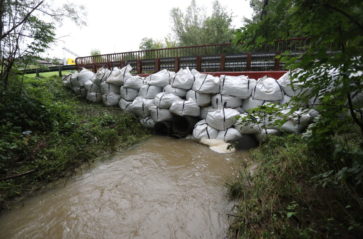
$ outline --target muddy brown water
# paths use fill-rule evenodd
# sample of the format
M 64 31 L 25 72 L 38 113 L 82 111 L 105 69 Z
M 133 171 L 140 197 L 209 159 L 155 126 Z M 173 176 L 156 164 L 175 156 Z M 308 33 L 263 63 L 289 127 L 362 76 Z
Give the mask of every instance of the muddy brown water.
M 25 201 L 22 206 L 4 214 L 0 218 L 0 238 L 122 238 L 153 238 L 157 239 L 166 238 L 225 238 L 228 227 L 228 221 L 227 214 L 231 208 L 231 203 L 227 201 L 225 183 L 232 177 L 236 176 L 242 160 L 246 159 L 247 154 L 242 152 L 230 154 L 218 154 L 213 152 L 206 147 L 189 140 L 180 140 L 164 137 L 155 136 L 125 152 L 113 155 L 111 160 L 104 161 L 95 165 L 81 174 L 72 178 L 65 184 L 59 185 L 51 190 Z

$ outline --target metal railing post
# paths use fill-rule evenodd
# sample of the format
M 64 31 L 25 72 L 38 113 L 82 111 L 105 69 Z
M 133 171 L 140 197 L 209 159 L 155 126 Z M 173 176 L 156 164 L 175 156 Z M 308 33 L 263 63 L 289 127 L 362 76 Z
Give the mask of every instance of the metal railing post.
M 202 57 L 201 56 L 197 56 L 196 59 L 196 67 L 197 71 L 201 71 L 202 59 Z
M 220 65 L 219 69 L 220 71 L 224 71 L 225 69 L 225 55 L 223 54 L 221 54 L 220 59 Z
M 175 73 L 176 72 L 178 72 L 180 68 L 180 57 L 175 57 L 174 66 Z
M 246 62 L 246 70 L 249 71 L 251 70 L 252 60 L 252 54 L 251 53 L 247 53 Z

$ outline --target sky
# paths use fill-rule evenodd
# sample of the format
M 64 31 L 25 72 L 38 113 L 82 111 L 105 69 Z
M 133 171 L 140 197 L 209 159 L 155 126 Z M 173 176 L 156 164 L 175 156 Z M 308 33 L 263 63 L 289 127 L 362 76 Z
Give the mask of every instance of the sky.
M 138 50 L 142 38 L 147 37 L 155 39 L 163 40 L 165 36 L 169 35 L 173 36 L 172 31 L 172 23 L 170 15 L 171 9 L 175 7 L 185 10 L 190 3 L 190 0 L 118 0 L 104 0 L 100 1 L 80 0 L 72 0 L 71 3 L 82 5 L 86 8 L 87 15 L 86 19 L 87 25 L 80 27 L 69 20 L 65 20 L 61 26 L 57 28 L 56 35 L 57 40 L 48 52 L 48 57 L 65 58 L 76 58 L 71 54 L 61 48 L 65 47 L 80 56 L 85 56 L 90 55 L 91 50 L 95 49 L 100 50 L 102 54 L 127 51 Z M 249 0 L 219 0 L 222 6 L 226 8 L 233 16 L 232 27 L 242 27 L 244 17 L 251 18 L 252 10 L 249 5 Z M 197 5 L 205 9 L 208 16 L 211 13 L 213 0 L 196 0 Z M 58 0 L 57 3 L 59 3 L 67 0 Z

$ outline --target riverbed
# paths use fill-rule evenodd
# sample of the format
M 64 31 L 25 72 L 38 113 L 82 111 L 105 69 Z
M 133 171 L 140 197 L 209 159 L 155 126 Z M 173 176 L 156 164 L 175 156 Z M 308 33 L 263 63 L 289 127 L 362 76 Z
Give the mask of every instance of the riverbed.
M 124 152 L 114 154 L 111 159 L 97 163 L 70 179 L 64 184 L 60 184 L 48 191 L 24 201 L 22 206 L 5 213 L 0 217 L 0 238 L 123 238 L 153 238 L 157 239 L 166 238 L 219 238 L 225 238 L 228 228 L 228 214 L 232 206 L 227 198 L 225 184 L 230 179 L 237 176 L 241 162 L 247 160 L 248 154 L 244 152 L 239 152 L 228 154 L 219 154 L 212 151 L 207 147 L 190 140 L 155 136 Z

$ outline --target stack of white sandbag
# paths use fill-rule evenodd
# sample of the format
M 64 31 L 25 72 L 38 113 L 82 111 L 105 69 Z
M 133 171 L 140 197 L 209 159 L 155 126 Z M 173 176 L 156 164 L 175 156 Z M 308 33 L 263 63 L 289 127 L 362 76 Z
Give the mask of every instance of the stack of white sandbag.
M 234 109 L 222 107 L 214 111 L 208 112 L 206 119 L 198 122 L 195 126 L 193 132 L 193 137 L 197 139 L 207 138 L 208 139 L 218 139 L 223 140 L 227 142 L 236 140 L 241 137 L 241 133 L 233 127 L 234 123 L 237 121 L 237 117 L 240 113 Z
M 211 107 L 212 97 L 220 92 L 220 81 L 219 77 L 215 77 L 211 75 L 200 73 L 197 71 L 193 69 L 192 71 L 195 80 L 193 85 L 192 90 L 188 91 L 187 94 L 187 99 L 191 99 L 193 100 L 201 107 L 200 112 L 200 118 L 205 119 L 208 112 L 216 110 L 216 108 Z
M 150 116 L 150 112 L 149 108 L 152 106 L 154 106 L 154 100 L 152 99 L 147 99 L 141 96 L 137 96 L 134 100 L 128 107 L 128 111 L 129 111 L 137 116 L 141 118 L 146 118 L 144 117 Z
M 152 74 L 145 78 L 145 82 L 149 85 L 155 86 L 163 88 L 171 84 L 172 78 L 173 80 L 175 76 L 175 72 L 169 71 L 166 69 L 165 69 L 153 74 Z
M 89 88 L 87 91 L 87 97 L 86 95 L 87 100 L 91 101 L 92 102 L 98 102 L 102 101 L 101 85 L 102 81 L 103 83 L 111 73 L 111 72 L 109 69 L 105 68 L 99 68 L 94 77 L 93 83 Z
M 87 93 L 87 89 L 89 89 L 92 84 L 95 77 L 95 74 L 91 71 L 88 70 L 84 68 L 79 72 L 77 73 L 73 73 L 69 79 L 69 85 L 67 81 L 67 83 L 74 93 L 83 97 L 86 97 Z
M 122 110 L 127 111 L 129 111 L 129 107 L 137 97 L 138 97 L 140 88 L 144 85 L 144 80 L 142 77 L 138 76 L 132 76 L 125 79 L 124 80 L 123 86 L 120 87 L 120 92 L 121 98 L 119 102 L 119 106 Z
M 167 93 L 171 93 L 178 96 L 182 98 L 185 98 L 187 91 L 191 89 L 193 85 L 194 81 L 194 76 L 187 66 L 185 69 L 181 69 L 169 79 L 169 84 L 164 87 L 163 91 Z
M 121 97 L 121 87 L 128 78 L 132 77 L 131 73 L 132 67 L 129 65 L 126 66 L 120 69 L 118 67 L 114 67 L 110 73 L 109 74 L 106 80 L 101 83 L 100 88 L 101 86 L 102 99 L 103 103 L 107 106 L 113 106 L 118 105 Z

